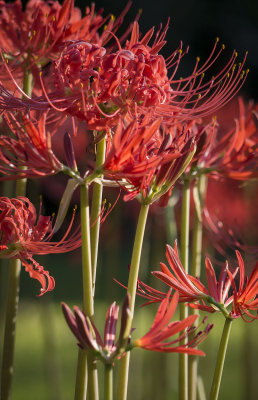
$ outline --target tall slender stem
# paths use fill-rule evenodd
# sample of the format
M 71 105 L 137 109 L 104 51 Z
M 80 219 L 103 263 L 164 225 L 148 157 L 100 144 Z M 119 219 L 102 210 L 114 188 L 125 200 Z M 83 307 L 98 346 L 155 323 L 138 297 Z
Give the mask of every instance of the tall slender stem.
M 203 229 L 202 220 L 202 212 L 204 199 L 206 191 L 206 175 L 202 174 L 195 183 L 197 191 L 198 199 L 199 204 L 196 204 L 195 209 L 194 222 L 193 233 L 192 252 L 192 256 L 191 269 L 190 274 L 195 277 L 200 277 L 201 267 L 202 241 L 202 233 Z M 189 395 L 189 400 L 196 400 L 197 394 L 197 382 L 198 360 L 198 356 L 189 356 L 188 373 L 189 383 L 188 381 Z M 196 314 L 197 310 L 190 308 L 190 314 Z M 197 207 L 199 208 L 197 212 Z
M 182 207 L 181 230 L 181 256 L 182 264 L 187 274 L 188 273 L 189 257 L 189 237 L 190 215 L 190 183 L 188 179 L 184 179 L 184 183 L 182 197 Z M 188 358 L 187 354 L 181 353 L 179 356 L 179 400 L 188 400 Z M 180 318 L 181 320 L 187 317 L 188 311 L 184 303 L 180 304 Z M 186 339 L 184 339 L 180 342 L 181 346 L 186 344 Z
M 88 185 L 81 185 L 80 197 L 81 219 L 82 252 L 82 271 L 83 293 L 83 309 L 86 315 L 92 317 L 94 313 L 93 304 L 92 278 L 91 257 L 90 234 L 89 202 Z M 86 352 L 79 349 L 76 381 L 75 396 L 75 400 L 85 400 L 86 396 L 87 388 L 86 358 Z M 98 383 L 97 372 L 94 359 L 88 355 L 87 360 L 88 383 L 89 391 L 89 400 L 98 400 Z
M 9 272 L 7 295 L 6 309 L 5 326 L 3 346 L 3 353 L 1 377 L 1 400 L 10 400 L 11 396 L 11 388 L 13 373 L 13 369 L 15 342 L 16 321 L 17 317 L 19 300 L 19 288 L 21 264 L 20 259 L 10 259 Z M 26 179 L 21 179 L 16 182 L 16 196 L 24 196 L 26 192 Z
M 96 272 L 97 267 L 98 247 L 99 239 L 100 221 L 100 217 L 102 202 L 102 197 L 103 187 L 101 183 L 94 182 L 93 187 L 92 205 L 91 212 L 91 221 L 93 225 L 91 229 L 90 235 L 91 239 L 91 246 L 92 268 L 92 272 L 93 294 L 95 290 Z M 97 144 L 96 161 L 96 168 L 100 166 L 104 163 L 105 158 L 105 154 L 106 144 L 105 137 Z
M 136 231 L 131 262 L 129 275 L 128 286 L 128 292 L 131 298 L 131 318 L 133 318 L 137 285 L 137 282 L 139 269 L 141 254 L 144 235 L 147 218 L 148 215 L 149 205 L 143 204 L 142 203 L 140 212 Z M 129 366 L 130 354 L 128 351 L 125 356 L 121 360 L 119 364 L 118 378 L 117 393 L 117 400 L 125 400 L 127 397 L 128 377 L 129 371 Z
M 113 400 L 113 368 L 111 364 L 106 364 L 105 367 L 105 376 L 104 395 L 104 400 Z
M 209 400 L 217 400 L 219 392 L 222 375 L 227 347 L 231 328 L 232 322 L 231 318 L 226 318 L 223 330 L 217 357 L 217 360 L 214 374 Z

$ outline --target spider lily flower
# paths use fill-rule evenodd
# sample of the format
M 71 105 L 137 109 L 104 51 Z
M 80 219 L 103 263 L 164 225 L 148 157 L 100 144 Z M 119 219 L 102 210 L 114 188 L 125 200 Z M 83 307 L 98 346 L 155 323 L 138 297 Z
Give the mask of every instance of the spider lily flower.
M 179 297 L 178 291 L 175 293 L 170 301 L 170 291 L 162 301 L 158 309 L 156 316 L 150 329 L 142 338 L 133 341 L 132 345 L 136 347 L 140 347 L 147 350 L 163 352 L 169 352 L 186 353 L 192 355 L 206 356 L 203 351 L 194 348 L 203 341 L 213 326 L 208 324 L 204 330 L 196 333 L 196 328 L 193 327 L 193 324 L 198 317 L 198 315 L 192 315 L 180 321 L 170 322 L 170 321 L 173 316 L 177 306 Z M 187 336 L 188 342 L 184 345 L 176 345 Z M 172 336 L 180 334 L 180 336 L 173 340 L 169 340 Z M 182 333 L 186 328 L 186 333 Z
M 230 100 L 243 84 L 248 71 L 244 72 L 243 68 L 246 56 L 241 64 L 236 65 L 237 53 L 234 51 L 228 63 L 210 80 L 205 81 L 205 73 L 211 69 L 223 50 L 224 44 L 219 50 L 217 40 L 207 60 L 201 65 L 198 57 L 191 75 L 181 79 L 176 79 L 176 75 L 183 56 L 189 50 L 183 51 L 181 43 L 166 61 L 159 52 L 165 44 L 165 36 L 168 24 L 163 31 L 159 30 L 151 45 L 150 42 L 154 33 L 154 29 L 149 30 L 141 40 L 139 36 L 139 26 L 135 21 L 130 38 L 123 47 L 116 37 L 118 50 L 112 53 L 106 52 L 101 43 L 93 43 L 84 39 L 67 42 L 55 64 L 56 76 L 55 82 L 57 87 L 56 91 L 48 92 L 41 76 L 41 82 L 44 95 L 40 98 L 25 98 L 20 101 L 2 87 L 1 92 L 1 107 L 10 107 L 10 104 L 19 108 L 29 107 L 39 109 L 50 107 L 64 111 L 86 120 L 90 129 L 102 130 L 116 126 L 120 116 L 134 118 L 140 115 L 145 115 L 151 109 L 154 118 L 162 117 L 168 126 L 173 126 L 212 114 Z M 72 74 L 76 71 L 74 79 Z M 21 88 L 16 87 L 21 93 Z
M 122 23 L 124 16 L 127 12 L 130 6 L 130 1 L 120 16 L 116 19 L 110 14 L 105 18 L 101 16 L 101 11 L 96 13 L 94 4 L 86 8 L 85 16 L 82 17 L 81 12 L 79 8 L 74 7 L 74 0 L 65 0 L 62 5 L 57 1 L 49 2 L 42 0 L 29 0 L 24 11 L 21 0 L 17 0 L 13 3 L 0 2 L 0 27 L 1 33 L 0 42 L 0 46 L 8 57 L 10 64 L 15 66 L 15 69 L 29 68 L 35 72 L 32 67 L 36 64 L 41 65 L 48 65 L 49 61 L 55 60 L 60 52 L 60 48 L 65 41 L 81 39 L 105 44 L 112 38 L 111 31 L 115 32 Z M 106 24 L 106 28 L 103 33 L 99 33 L 99 29 Z
M 107 153 L 106 159 L 101 169 L 105 176 L 120 181 L 124 179 L 127 183 L 126 188 L 129 193 L 125 196 L 125 200 L 130 200 L 140 193 L 144 201 L 151 203 L 157 200 L 173 186 L 175 182 L 182 173 L 190 161 L 189 158 L 194 152 L 194 138 L 188 130 L 178 129 L 175 134 L 169 133 L 163 133 L 160 128 L 161 119 L 155 120 L 153 123 L 148 115 L 139 123 L 135 120 L 125 127 L 121 119 L 112 138 L 110 149 Z
M 209 172 L 214 178 L 229 178 L 237 180 L 244 180 L 258 177 L 258 161 L 258 138 L 257 115 L 258 106 L 250 103 L 247 107 L 241 98 L 238 99 L 239 109 L 239 117 L 235 119 L 235 128 L 230 130 L 222 135 L 219 128 L 219 123 L 215 123 L 207 129 L 205 142 L 201 151 L 197 153 L 198 160 L 197 164 L 201 170 Z
M 185 273 L 184 269 L 179 259 L 176 244 L 174 249 L 168 245 L 166 247 L 166 254 L 170 269 L 164 264 L 160 262 L 161 271 L 154 271 L 152 274 L 180 293 L 180 301 L 189 303 L 190 307 L 213 313 L 220 310 L 226 318 L 236 318 L 243 315 L 244 312 L 250 316 L 250 311 L 257 310 L 257 296 L 258 292 L 257 279 L 257 263 L 244 289 L 244 282 L 246 281 L 244 265 L 241 255 L 237 250 L 236 253 L 238 260 L 238 267 L 234 269 L 233 273 L 229 271 L 227 261 L 221 270 L 218 281 L 211 262 L 207 257 L 205 261 L 208 289 L 203 285 L 199 279 Z M 157 292 L 148 286 L 140 284 L 140 293 L 143 297 L 147 297 L 152 302 L 159 301 L 165 294 L 161 292 Z M 240 275 L 240 282 L 238 292 L 236 289 L 235 279 L 239 271 Z M 229 312 L 228 307 L 233 303 L 233 310 Z
M 8 128 L 10 129 L 10 133 L 0 134 L 0 171 L 3 175 L 0 180 L 6 180 L 19 179 L 25 177 L 34 177 L 49 176 L 62 171 L 73 176 L 76 176 L 76 164 L 71 141 L 68 134 L 64 136 L 64 147 L 66 159 L 68 166 L 60 162 L 53 152 L 50 133 L 47 127 L 46 117 L 46 113 L 42 114 L 38 122 L 33 123 L 31 119 L 23 113 L 21 116 L 21 121 L 12 113 L 5 113 L 4 118 Z
M 241 316 L 244 321 L 249 322 L 253 321 L 254 319 L 258 319 L 258 261 L 256 264 L 249 278 L 245 277 L 245 269 L 243 260 L 241 255 L 238 250 L 236 253 L 238 260 L 240 276 L 238 288 L 233 275 L 228 269 L 227 272 L 230 279 L 233 292 L 233 309 L 231 315 L 232 319 Z M 246 316 L 252 319 L 247 321 Z
M 105 363 L 112 363 L 115 359 L 123 354 L 128 344 L 130 335 L 129 323 L 131 319 L 130 314 L 129 297 L 127 295 L 123 303 L 121 318 L 121 326 L 118 340 L 116 342 L 116 330 L 119 312 L 119 306 L 117 306 L 115 301 L 112 303 L 107 312 L 104 333 L 104 340 L 102 340 L 101 336 L 91 319 L 82 312 L 79 307 L 75 306 L 74 309 L 74 314 L 66 303 L 62 303 L 62 309 L 67 323 L 71 331 L 78 341 L 78 346 L 83 349 L 93 352 L 93 354 L 99 358 Z
M 62 253 L 71 251 L 78 248 L 81 244 L 80 231 L 79 227 L 68 237 L 72 227 L 74 215 L 65 234 L 59 241 L 50 241 L 54 233 L 53 224 L 53 218 L 49 216 L 43 216 L 40 211 L 37 219 L 35 207 L 27 198 L 23 197 L 14 198 L 10 199 L 6 197 L 0 197 L 0 219 L 1 233 L 0 258 L 13 258 L 20 259 L 22 264 L 25 268 L 31 278 L 38 280 L 42 286 L 40 294 L 41 295 L 54 289 L 55 283 L 54 278 L 39 264 L 33 258 L 33 254 L 41 255 L 53 253 Z

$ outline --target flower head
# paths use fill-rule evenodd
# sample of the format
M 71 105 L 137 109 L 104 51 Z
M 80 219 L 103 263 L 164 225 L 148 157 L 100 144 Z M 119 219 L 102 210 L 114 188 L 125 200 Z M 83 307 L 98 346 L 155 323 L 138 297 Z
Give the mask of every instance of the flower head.
M 121 119 L 112 139 L 110 149 L 107 153 L 106 159 L 102 167 L 104 175 L 118 181 L 125 180 L 127 183 L 126 187 L 129 193 L 125 197 L 126 200 L 133 199 L 139 192 L 145 201 L 152 203 L 158 199 L 171 188 L 182 173 L 190 161 L 195 149 L 194 143 L 196 139 L 190 130 L 184 127 L 180 127 L 176 130 L 171 132 L 164 132 L 160 129 L 161 119 L 152 121 L 149 114 L 139 123 L 135 120 L 125 127 Z
M 21 123 L 13 113 L 6 113 L 4 118 L 13 135 L 0 135 L 0 172 L 5 175 L 0 178 L 1 180 L 14 179 L 19 179 L 23 177 L 35 177 L 55 174 L 62 170 L 63 166 L 53 153 L 51 143 L 51 137 L 46 128 L 46 113 L 43 113 L 37 125 L 32 122 L 25 114 L 22 114 Z
M 217 178 L 229 178 L 237 180 L 244 180 L 258 177 L 258 129 L 257 125 L 258 111 L 258 106 L 251 103 L 245 105 L 243 98 L 238 98 L 239 110 L 239 117 L 234 119 L 235 123 L 235 127 L 225 132 L 221 132 L 218 122 L 214 123 L 206 130 L 206 137 L 201 152 L 197 154 L 198 160 L 197 164 L 200 169 L 204 171 L 210 172 L 210 176 Z
M 161 271 L 154 271 L 152 274 L 180 293 L 180 301 L 187 302 L 193 308 L 200 309 L 209 312 L 221 311 L 227 318 L 236 318 L 241 316 L 244 320 L 244 313 L 253 319 L 257 318 L 251 313 L 257 311 L 258 307 L 257 297 L 258 293 L 258 264 L 254 268 L 248 281 L 245 275 L 245 271 L 243 259 L 238 251 L 236 251 L 238 262 L 238 266 L 231 272 L 228 267 L 227 261 L 220 272 L 218 281 L 210 259 L 206 258 L 205 263 L 206 267 L 207 289 L 199 279 L 187 274 L 186 274 L 178 256 L 177 247 L 173 248 L 167 244 L 166 249 L 166 254 L 170 269 L 164 263 L 160 263 Z M 146 285 L 142 285 L 139 281 L 140 293 L 143 297 L 147 297 L 151 302 L 160 301 L 166 294 L 154 290 Z M 239 271 L 240 278 L 239 287 L 237 290 L 236 277 Z M 227 308 L 233 303 L 233 310 L 231 311 Z
M 186 353 L 192 355 L 206 356 L 201 350 L 193 348 L 203 341 L 212 327 L 212 325 L 208 325 L 201 333 L 201 331 L 196 334 L 196 329 L 192 325 L 198 317 L 198 315 L 192 315 L 180 321 L 170 322 L 170 321 L 173 316 L 178 303 L 179 295 L 176 291 L 171 300 L 170 299 L 170 291 L 162 301 L 159 307 L 153 323 L 148 333 L 147 333 L 141 338 L 133 342 L 133 346 L 140 347 L 149 350 L 163 352 L 169 352 Z M 175 345 L 186 337 L 189 339 L 186 345 Z M 173 340 L 167 341 L 172 336 L 180 334 L 180 336 Z M 181 333 L 186 329 L 187 329 L 186 333 Z
M 121 326 L 118 340 L 116 342 L 116 328 L 118 320 L 119 310 L 119 306 L 116 305 L 116 301 L 112 303 L 107 312 L 104 333 L 104 340 L 102 340 L 101 336 L 91 319 L 82 312 L 79 307 L 74 306 L 74 315 L 66 303 L 62 303 L 62 308 L 67 324 L 78 341 L 79 347 L 91 351 L 103 361 L 106 363 L 112 363 L 117 357 L 122 355 L 125 350 L 129 340 L 128 323 L 130 319 L 129 302 L 129 298 L 127 295 L 123 304 L 121 319 Z
M 106 44 L 112 38 L 111 33 L 116 31 L 123 21 L 124 16 L 130 6 L 129 2 L 121 14 L 116 20 L 111 14 L 104 18 L 101 15 L 101 11 L 96 13 L 94 4 L 86 8 L 85 16 L 82 17 L 81 12 L 79 8 L 74 7 L 74 0 L 65 0 L 62 5 L 57 1 L 48 2 L 43 0 L 31 0 L 26 4 L 26 8 L 23 10 L 22 2 L 17 0 L 11 4 L 1 0 L 0 5 L 0 27 L 1 33 L 0 42 L 0 46 L 8 56 L 10 63 L 14 62 L 15 67 L 21 69 L 31 68 L 36 65 L 47 65 L 49 61 L 55 60 L 60 53 L 60 49 L 65 41 L 81 39 L 100 44 Z M 99 29 L 106 24 L 106 28 L 99 34 Z
M 48 291 L 53 290 L 55 283 L 54 278 L 40 265 L 32 258 L 34 254 L 40 255 L 54 253 L 62 253 L 71 251 L 81 246 L 80 233 L 78 228 L 67 238 L 70 232 L 73 222 L 73 218 L 63 238 L 57 242 L 50 241 L 54 233 L 52 217 L 44 216 L 39 213 L 38 219 L 35 208 L 31 202 L 25 197 L 12 198 L 0 197 L 0 217 L 1 235 L 0 258 L 13 258 L 20 259 L 22 264 L 31 277 L 38 280 L 42 286 L 40 296 Z
M 225 46 L 218 49 L 218 39 L 215 44 L 208 59 L 201 65 L 198 57 L 191 75 L 181 79 L 176 79 L 176 75 L 183 56 L 187 51 L 183 51 L 181 44 L 166 61 L 159 52 L 165 43 L 165 36 L 168 26 L 162 31 L 158 32 L 152 44 L 150 43 L 155 30 L 153 28 L 140 40 L 138 23 L 134 22 L 131 37 L 123 47 L 116 37 L 118 50 L 113 52 L 106 52 L 101 42 L 94 43 L 83 39 L 67 42 L 55 64 L 57 89 L 49 93 L 46 88 L 41 75 L 41 83 L 44 96 L 37 98 L 24 98 L 21 102 L 2 86 L 1 91 L 1 107 L 6 108 L 11 107 L 41 109 L 52 107 L 86 120 L 90 129 L 102 130 L 116 126 L 118 121 L 119 117 L 134 119 L 146 114 L 151 111 L 153 118 L 163 118 L 163 123 L 170 127 L 202 117 L 210 115 L 227 103 L 241 87 L 247 74 L 243 71 L 246 55 L 243 62 L 237 65 L 235 63 L 237 55 L 235 51 L 226 65 L 210 80 L 205 80 L 205 74 L 213 65 L 219 57 Z M 23 90 L 16 85 L 21 94 Z M 9 70 L 5 62 L 4 67 Z

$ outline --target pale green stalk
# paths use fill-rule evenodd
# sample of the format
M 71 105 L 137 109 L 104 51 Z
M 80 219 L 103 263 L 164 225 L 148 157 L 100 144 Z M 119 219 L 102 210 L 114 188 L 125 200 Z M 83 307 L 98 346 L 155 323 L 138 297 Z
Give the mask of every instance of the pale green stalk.
M 104 380 L 105 378 L 104 389 L 104 400 L 113 400 L 113 368 L 111 364 L 105 364 L 105 375 Z
M 192 256 L 191 269 L 190 274 L 195 277 L 200 277 L 201 267 L 202 241 L 202 232 L 203 228 L 202 221 L 202 213 L 204 197 L 206 192 L 206 175 L 203 174 L 199 176 L 196 181 L 195 186 L 197 193 L 198 198 L 195 198 L 195 211 L 194 220 L 193 235 L 192 252 Z M 188 373 L 189 383 L 188 381 L 189 396 L 189 400 L 196 400 L 197 392 L 197 380 L 198 360 L 198 356 L 189 356 Z M 197 314 L 197 310 L 190 308 L 190 315 Z
M 136 293 L 139 268 L 144 234 L 148 214 L 149 206 L 150 205 L 142 204 L 140 212 L 136 231 L 131 262 L 129 276 L 128 284 L 128 288 L 127 292 L 130 294 L 131 300 L 131 321 L 133 318 L 134 310 Z M 126 400 L 127 396 L 128 379 L 129 369 L 130 352 L 127 352 L 125 356 L 121 360 L 119 364 L 118 376 L 117 395 L 117 400 Z
M 225 358 L 231 327 L 232 323 L 232 319 L 228 318 L 226 318 L 221 338 L 220 345 L 217 356 L 217 360 L 212 384 L 211 389 L 209 400 L 217 400 L 219 392 L 221 381 Z
M 91 260 L 90 231 L 89 204 L 89 200 L 88 185 L 81 185 L 80 197 L 81 219 L 82 252 L 82 272 L 83 294 L 83 311 L 87 316 L 92 317 L 94 312 L 93 305 L 92 275 Z M 86 396 L 85 395 L 87 391 L 87 376 L 88 374 L 88 400 L 98 400 L 98 383 L 97 372 L 94 359 L 89 354 L 87 358 L 87 374 L 86 372 L 86 351 L 79 350 L 77 370 L 75 394 L 75 400 L 85 400 Z
M 189 257 L 189 237 L 190 215 L 190 183 L 188 179 L 185 179 L 183 188 L 182 197 L 182 207 L 181 230 L 181 256 L 182 264 L 184 268 L 186 273 L 188 274 Z M 179 400 L 188 400 L 188 355 L 182 352 L 179 356 Z M 188 315 L 188 309 L 183 302 L 180 306 L 180 320 L 185 319 Z M 186 345 L 186 339 L 183 339 L 180 343 L 180 345 Z M 179 333 L 182 334 L 183 332 Z
M 95 291 L 96 271 L 97 267 L 98 247 L 99 240 L 100 220 L 100 216 L 102 204 L 102 197 L 103 187 L 101 183 L 94 182 L 93 187 L 92 203 L 91 212 L 91 223 L 92 225 L 90 234 L 91 240 L 91 246 L 92 268 L 92 272 L 93 294 Z M 105 137 L 97 144 L 96 161 L 96 168 L 100 167 L 104 163 L 105 159 L 106 140 Z

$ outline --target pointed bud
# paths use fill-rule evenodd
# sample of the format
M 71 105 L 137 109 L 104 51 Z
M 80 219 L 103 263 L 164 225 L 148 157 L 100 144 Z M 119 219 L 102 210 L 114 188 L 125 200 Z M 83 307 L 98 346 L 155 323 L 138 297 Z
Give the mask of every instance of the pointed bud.
M 68 132 L 66 132 L 63 139 L 64 141 L 64 147 L 66 159 L 67 164 L 69 168 L 75 171 L 77 171 L 77 166 L 75 157 L 74 152 L 74 148 L 72 143 L 71 138 Z
M 67 183 L 67 185 L 62 197 L 59 207 L 55 224 L 54 229 L 55 232 L 57 232 L 61 226 L 64 220 L 72 198 L 74 192 L 78 186 L 80 184 L 74 179 L 69 179 Z

